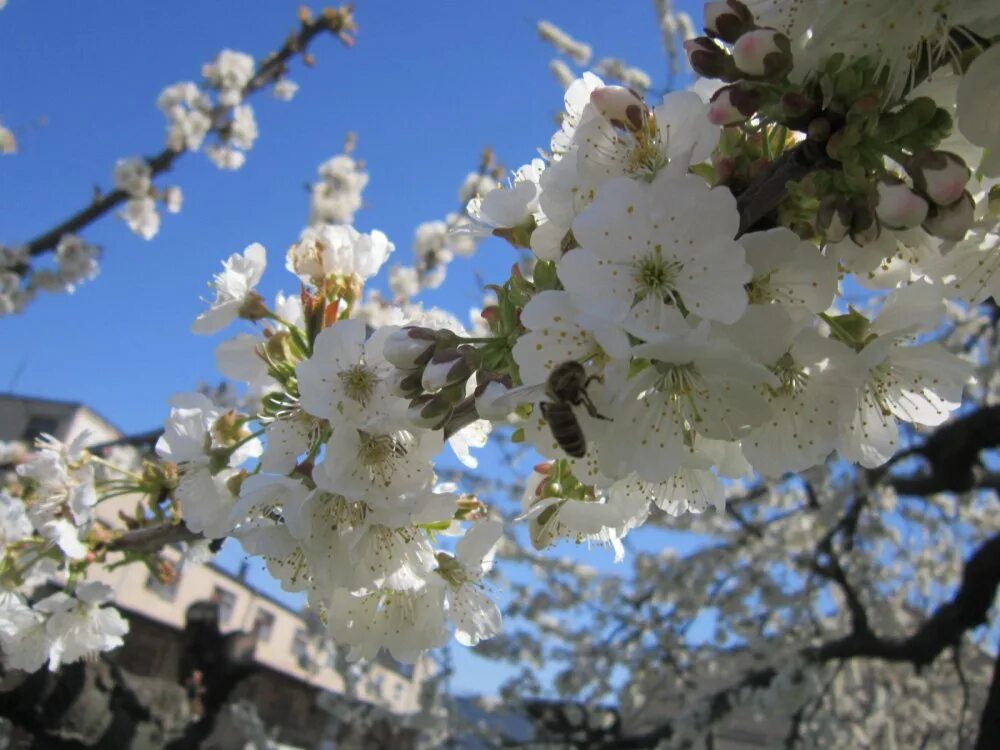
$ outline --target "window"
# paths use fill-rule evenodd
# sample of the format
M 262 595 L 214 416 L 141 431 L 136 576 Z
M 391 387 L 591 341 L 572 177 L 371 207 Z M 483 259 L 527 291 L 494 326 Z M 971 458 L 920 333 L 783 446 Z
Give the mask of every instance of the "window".
M 299 628 L 295 633 L 291 648 L 291 653 L 295 656 L 300 667 L 306 670 L 309 665 L 308 644 L 309 640 L 307 630 Z
M 180 579 L 180 575 L 175 573 L 165 582 L 160 580 L 153 572 L 149 572 L 145 584 L 145 588 L 160 597 L 168 601 L 173 601 L 177 594 Z
M 236 604 L 236 598 L 235 594 L 219 586 L 215 586 L 212 594 L 211 601 L 217 604 L 219 609 L 219 621 L 220 625 L 226 624 L 232 615 Z
M 273 629 L 275 618 L 272 613 L 264 609 L 258 608 L 254 620 L 252 631 L 257 637 L 259 641 L 265 642 L 270 639 Z
M 54 436 L 58 429 L 59 421 L 56 417 L 36 415 L 31 416 L 23 433 L 22 438 L 26 441 L 32 442 L 43 433 L 50 434 Z

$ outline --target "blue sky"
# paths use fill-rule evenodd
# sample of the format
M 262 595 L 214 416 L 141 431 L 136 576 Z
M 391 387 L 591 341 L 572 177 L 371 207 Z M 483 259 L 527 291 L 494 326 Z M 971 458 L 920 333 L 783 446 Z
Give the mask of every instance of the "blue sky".
M 146 431 L 163 421 L 169 396 L 218 379 L 212 351 L 222 337 L 195 337 L 187 330 L 222 259 L 257 240 L 268 247 L 270 266 L 262 288 L 268 296 L 279 288 L 296 289 L 283 267 L 284 251 L 305 224 L 308 201 L 303 185 L 315 179 L 316 166 L 339 151 L 346 132 L 358 133 L 357 157 L 366 160 L 371 178 L 356 224 L 360 230 L 382 229 L 396 244 L 396 262 L 410 263 L 413 228 L 458 208 L 456 189 L 488 144 L 509 169 L 528 161 L 548 142 L 563 92 L 545 69 L 554 52 L 537 38 L 534 24 L 543 17 L 593 45 L 596 57 L 618 56 L 652 74 L 656 90 L 666 86 L 666 66 L 650 1 L 522 0 L 506 2 L 358 2 L 358 44 L 348 51 L 332 38 L 321 38 L 312 48 L 317 65 L 309 70 L 297 62 L 290 76 L 302 86 L 293 102 L 281 103 L 264 94 L 252 100 L 262 134 L 240 172 L 220 172 L 200 154 L 186 155 L 157 185 L 180 184 L 185 198 L 181 214 L 165 216 L 160 234 L 150 243 L 133 236 L 121 222 L 109 216 L 82 234 L 104 248 L 101 274 L 72 295 L 42 295 L 23 315 L 0 319 L 0 390 L 87 403 L 126 432 Z M 157 153 L 163 146 L 164 122 L 154 103 L 162 87 L 180 80 L 198 80 L 201 66 L 225 46 L 259 57 L 277 47 L 294 25 L 298 3 L 275 0 L 226 0 L 169 2 L 10 0 L 0 19 L 0 120 L 17 134 L 21 153 L 0 159 L 0 243 L 13 245 L 35 236 L 82 207 L 97 184 L 107 190 L 116 158 Z M 490 241 L 471 259 L 457 259 L 445 287 L 422 298 L 464 316 L 480 299 L 475 276 L 501 282 L 515 256 L 503 243 Z M 505 672 L 456 650 L 457 690 L 490 690 Z M 677 3 L 697 18 L 701 4 Z M 239 549 L 226 553 L 228 563 L 238 563 Z

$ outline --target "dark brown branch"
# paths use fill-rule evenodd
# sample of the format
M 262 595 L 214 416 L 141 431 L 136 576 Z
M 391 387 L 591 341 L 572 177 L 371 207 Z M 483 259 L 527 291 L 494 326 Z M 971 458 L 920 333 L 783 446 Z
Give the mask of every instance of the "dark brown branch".
M 919 669 L 931 663 L 947 648 L 959 642 L 962 634 L 987 622 L 987 615 L 1000 583 L 1000 535 L 996 535 L 983 544 L 966 562 L 960 587 L 953 599 L 942 605 L 909 637 L 898 639 L 881 638 L 870 632 L 853 632 L 849 635 L 805 652 L 807 658 L 818 661 L 864 657 L 894 662 L 909 662 Z
M 825 145 L 817 141 L 808 138 L 796 146 L 786 151 L 760 175 L 737 197 L 737 205 L 740 215 L 738 237 L 754 229 L 770 214 L 775 210 L 787 194 L 787 183 L 799 181 L 810 173 L 834 162 L 826 155 Z
M 288 62 L 298 54 L 304 55 L 309 44 L 318 35 L 328 32 L 337 36 L 346 43 L 350 43 L 349 32 L 354 30 L 352 8 L 348 5 L 336 10 L 328 9 L 313 19 L 303 19 L 300 29 L 289 37 L 280 49 L 264 58 L 255 74 L 243 89 L 243 99 L 276 80 L 286 70 Z M 128 199 L 129 195 L 121 190 L 115 190 L 97 198 L 89 205 L 53 228 L 30 240 L 26 244 L 29 254 L 35 256 L 54 250 L 63 235 L 77 232 L 103 216 Z M 147 162 L 154 177 L 168 170 L 184 152 L 166 148 L 155 156 L 148 158 Z M 226 126 L 227 108 L 218 108 L 214 115 L 211 133 L 217 133 Z M 14 269 L 23 275 L 28 269 L 25 265 Z
M 909 662 L 919 669 L 932 663 L 943 651 L 959 642 L 964 633 L 986 623 L 988 611 L 1000 585 L 1000 533 L 987 541 L 969 558 L 964 569 L 960 589 L 950 601 L 942 605 L 918 628 L 909 637 L 892 639 L 879 637 L 870 630 L 853 632 L 847 636 L 800 652 L 807 661 L 818 663 L 859 658 L 880 659 L 891 662 Z M 712 694 L 707 698 L 709 724 L 716 723 L 732 711 L 737 695 L 745 688 L 766 689 L 778 675 L 778 670 L 772 666 L 748 671 L 739 682 Z M 665 723 L 642 735 L 615 739 L 599 746 L 618 750 L 651 748 L 674 734 L 672 722 Z M 989 697 L 1000 704 L 1000 686 L 996 677 Z M 979 746 L 984 747 L 998 747 L 997 741 Z
M 113 552 L 153 552 L 164 547 L 181 542 L 191 542 L 205 540 L 203 536 L 192 531 L 181 522 L 174 523 L 168 522 L 152 526 L 129 530 L 106 544 L 106 550 Z

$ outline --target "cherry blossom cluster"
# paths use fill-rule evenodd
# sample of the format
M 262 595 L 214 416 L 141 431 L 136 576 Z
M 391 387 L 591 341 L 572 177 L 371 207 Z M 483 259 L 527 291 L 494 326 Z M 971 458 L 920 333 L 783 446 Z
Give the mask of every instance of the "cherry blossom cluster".
M 268 261 L 257 243 L 228 258 L 212 283 L 214 299 L 191 327 L 196 334 L 215 334 L 241 319 L 254 326 L 217 347 L 218 369 L 246 386 L 253 408 L 220 408 L 200 393 L 176 396 L 158 446 L 164 483 L 190 530 L 210 538 L 235 537 L 291 591 L 304 591 L 336 643 L 348 647 L 352 658 L 372 658 L 383 648 L 404 662 L 446 642 L 450 631 L 467 646 L 497 635 L 501 617 L 483 582 L 502 540 L 502 526 L 481 501 L 440 480 L 434 463 L 446 443 L 466 467 L 495 424 L 544 457 L 525 482 L 520 519 L 539 551 L 562 539 L 600 543 L 624 558 L 623 538 L 661 510 L 669 517 L 724 508 L 728 488 L 751 478 L 815 471 L 833 458 L 875 469 L 900 448 L 900 426 L 938 427 L 958 408 L 976 376 L 975 358 L 939 341 L 948 309 L 976 304 L 1000 293 L 1000 234 L 995 203 L 997 167 L 995 48 L 973 50 L 953 67 L 949 23 L 996 22 L 993 7 L 973 2 L 929 26 L 916 19 L 874 54 L 849 34 L 872 23 L 875 5 L 864 5 L 834 24 L 825 3 L 724 1 L 706 5 L 705 34 L 684 45 L 693 67 L 710 81 L 651 100 L 588 72 L 569 83 L 560 124 L 543 154 L 500 183 L 490 158 L 461 185 L 461 212 L 417 227 L 414 265 L 388 269 L 392 302 L 365 288 L 395 250 L 382 232 L 361 233 L 350 226 L 368 177 L 348 149 L 321 167 L 306 228 L 284 258 L 300 289 L 268 303 L 257 290 Z M 224 109 L 224 163 L 241 160 L 253 116 L 240 126 L 241 97 L 254 68 L 236 53 L 225 53 L 203 71 L 218 104 L 184 84 L 167 96 L 171 139 L 197 149 Z M 438 286 L 453 255 L 469 254 L 484 237 L 498 237 L 532 257 L 495 286 L 473 327 L 409 301 L 422 288 Z M 31 532 L 71 556 L 82 529 L 59 514 Z M 151 200 L 148 165 L 126 161 L 115 181 L 138 203 Z M 589 49 L 547 24 L 538 30 L 568 55 L 589 58 Z M 578 383 L 558 387 L 552 377 L 568 362 L 583 370 Z M 915 52 L 941 64 L 932 77 L 916 69 Z M 771 182 L 781 195 L 757 215 Z M 815 529 L 806 522 L 790 531 L 812 542 Z M 850 304 L 858 289 L 875 292 L 865 306 Z M 137 206 L 137 228 L 149 222 Z M 89 465 L 72 455 L 65 466 Z
M 449 423 L 437 391 L 439 366 L 467 379 L 475 372 L 478 414 L 494 419 L 515 408 L 516 434 L 548 458 L 530 482 L 524 510 L 539 548 L 560 537 L 599 540 L 620 550 L 619 539 L 645 519 L 652 502 L 671 515 L 723 505 L 725 481 L 754 473 L 774 477 L 820 465 L 832 454 L 866 467 L 880 466 L 898 449 L 900 422 L 928 428 L 943 423 L 960 404 L 974 367 L 933 340 L 949 299 L 982 302 L 995 289 L 996 220 L 989 208 L 989 183 L 966 165 L 982 163 L 983 151 L 962 134 L 949 128 L 964 76 L 941 73 L 872 124 L 870 103 L 838 131 L 830 131 L 831 113 L 816 112 L 798 122 L 803 133 L 759 110 L 763 96 L 733 118 L 720 116 L 722 101 L 737 109 L 744 93 L 794 72 L 791 39 L 758 24 L 745 5 L 733 1 L 708 4 L 706 29 L 734 46 L 731 56 L 708 37 L 687 46 L 697 68 L 710 48 L 733 67 L 724 77 L 735 81 L 706 102 L 692 92 L 671 93 L 653 108 L 633 92 L 587 74 L 568 88 L 561 129 L 552 137 L 550 158 L 517 170 L 508 189 L 493 191 L 468 207 L 478 227 L 519 247 L 530 247 L 537 260 L 532 279 L 516 273 L 500 290 L 499 304 L 484 311 L 494 340 L 434 352 L 419 379 L 401 369 L 415 408 Z M 830 171 L 804 185 L 793 185 L 778 217 L 788 225 L 745 233 L 735 193 L 747 162 L 758 171 L 807 138 L 825 142 Z M 546 384 L 553 370 L 566 360 L 585 364 L 595 413 L 575 412 L 588 449 L 580 459 L 567 455 L 536 404 L 554 399 Z M 846 143 L 858 121 L 877 133 L 896 129 L 897 160 L 883 152 L 877 167 L 855 164 Z M 889 80 L 892 66 L 875 64 L 853 92 L 834 74 L 836 96 L 863 101 L 873 83 Z M 841 290 L 854 283 L 891 290 L 865 312 L 844 305 Z M 846 216 L 828 209 L 861 182 L 873 187 Z M 437 342 L 441 335 L 411 328 L 413 341 Z M 901 166 L 908 182 L 875 178 Z M 923 122 L 934 124 L 909 140 L 907 130 Z
M 114 182 L 116 189 L 123 191 L 129 196 L 120 215 L 131 231 L 143 239 L 150 240 L 160 231 L 160 216 L 157 210 L 157 200 L 161 201 L 169 213 L 176 213 L 180 211 L 183 197 L 179 187 L 171 186 L 160 192 L 152 184 L 152 170 L 145 159 L 137 157 L 118 160 L 114 170 Z
M 312 184 L 310 200 L 309 225 L 332 224 L 353 224 L 355 214 L 362 206 L 362 193 L 370 177 L 364 169 L 364 164 L 354 159 L 352 155 L 356 139 L 350 135 L 341 154 L 336 155 L 318 167 L 319 181 Z
M 372 657 L 383 647 L 403 662 L 445 642 L 450 622 L 460 643 L 473 644 L 497 632 L 501 615 L 482 587 L 503 529 L 477 500 L 439 482 L 432 462 L 445 443 L 440 432 L 422 427 L 391 377 L 394 370 L 382 348 L 400 330 L 398 324 L 370 328 L 362 311 L 364 283 L 378 272 L 395 247 L 380 231 L 363 235 L 348 225 L 314 224 L 287 251 L 286 266 L 301 282 L 301 295 L 278 298 L 272 310 L 255 290 L 267 266 L 264 248 L 255 244 L 229 258 L 213 283 L 216 299 L 193 324 L 195 333 L 213 333 L 240 319 L 259 322 L 261 334 L 240 334 L 218 347 L 219 368 L 261 395 L 256 414 L 220 410 L 199 393 L 176 397 L 157 450 L 161 458 L 177 466 L 178 480 L 174 494 L 187 527 L 210 538 L 234 535 L 251 554 L 258 554 L 288 590 L 308 592 L 311 607 L 321 614 L 335 643 L 350 647 L 351 658 Z M 485 424 L 477 422 L 447 438 L 458 458 L 474 463 L 468 447 L 485 443 Z M 398 323 L 438 323 L 434 316 L 410 309 L 415 316 Z M 437 548 L 441 537 L 462 536 L 448 551 Z
M 99 248 L 86 242 L 76 235 L 68 234 L 61 237 L 56 247 L 54 268 L 39 268 L 25 277 L 18 271 L 27 264 L 29 256 L 25 248 L 7 248 L 0 245 L 0 316 L 18 313 L 32 300 L 39 291 L 72 293 L 78 285 L 95 277 L 98 271 Z
M 174 151 L 196 151 L 203 148 L 206 155 L 220 169 L 233 170 L 241 168 L 258 135 L 258 130 L 252 107 L 244 102 L 245 94 L 256 73 L 256 64 L 250 55 L 226 49 L 201 69 L 206 89 L 189 80 L 165 87 L 156 104 L 167 119 L 167 146 Z M 287 100 L 294 96 L 296 84 L 283 78 L 274 83 L 273 90 L 276 98 Z M 216 141 L 205 145 L 204 141 L 209 134 L 214 134 Z
M 15 476 L 0 491 L 0 644 L 6 666 L 32 673 L 47 663 L 53 672 L 65 664 L 120 646 L 129 625 L 114 608 L 102 606 L 111 599 L 112 589 L 101 582 L 81 580 L 81 572 L 92 558 L 95 529 L 94 509 L 100 496 L 114 485 L 100 480 L 96 458 L 83 448 L 88 436 L 86 432 L 67 445 L 44 435 L 33 452 L 26 452 L 6 443 L 0 451 L 0 464 L 17 464 Z M 26 595 L 52 582 L 62 589 L 43 597 Z
M 467 430 L 483 436 L 482 420 L 514 425 L 514 440 L 530 443 L 545 459 L 527 482 L 522 518 L 540 550 L 561 538 L 601 542 L 623 557 L 622 538 L 648 518 L 653 504 L 670 515 L 723 507 L 727 483 L 756 473 L 770 478 L 811 469 L 835 456 L 866 467 L 878 467 L 897 452 L 900 422 L 927 428 L 942 424 L 959 405 L 975 367 L 934 340 L 949 300 L 980 301 L 991 292 L 996 226 L 988 207 L 989 180 L 967 166 L 981 163 L 983 150 L 951 127 L 964 75 L 939 76 L 901 99 L 890 85 L 882 89 L 889 110 L 867 107 L 842 120 L 800 101 L 798 121 L 788 115 L 792 97 L 747 97 L 754 105 L 733 121 L 719 109 L 753 89 L 800 85 L 792 39 L 759 23 L 745 5 L 732 1 L 709 6 L 706 29 L 734 47 L 729 53 L 708 36 L 687 46 L 693 60 L 710 52 L 731 62 L 730 84 L 707 101 L 695 92 L 673 92 L 652 106 L 636 93 L 587 73 L 567 88 L 563 118 L 545 156 L 515 171 L 505 186 L 484 185 L 481 170 L 463 188 L 468 224 L 460 229 L 427 225 L 418 230 L 417 283 L 399 268 L 389 275 L 395 295 L 405 301 L 456 239 L 497 236 L 534 255 L 529 274 L 516 267 L 484 311 L 476 335 L 404 303 L 397 309 L 362 294 L 393 248 L 381 233 L 360 234 L 347 225 L 316 223 L 289 249 L 286 265 L 303 283 L 300 297 L 279 297 L 272 311 L 254 290 L 266 263 L 259 245 L 231 257 L 215 281 L 216 301 L 194 324 L 197 332 L 214 332 L 237 318 L 260 322 L 263 335 L 244 334 L 220 347 L 220 365 L 261 395 L 258 414 L 223 413 L 185 398 L 175 404 L 160 454 L 180 467 L 178 494 L 187 525 L 210 536 L 234 534 L 292 590 L 305 590 L 336 641 L 369 658 L 382 646 L 404 660 L 443 641 L 450 618 L 462 643 L 495 634 L 500 616 L 479 587 L 500 530 L 479 505 L 437 484 L 433 460 L 445 440 L 468 447 Z M 820 177 L 792 184 L 770 227 L 746 229 L 737 198 L 739 184 L 811 139 L 828 152 Z M 558 365 L 573 361 L 585 367 L 588 408 L 573 413 L 586 448 L 582 456 L 567 453 L 540 405 L 558 400 L 548 380 Z M 840 101 L 859 101 L 891 77 L 892 66 L 864 65 L 824 68 Z M 883 149 L 876 164 L 858 160 L 846 142 L 861 130 Z M 847 306 L 843 290 L 859 283 L 885 290 L 868 309 Z M 473 524 L 453 555 L 433 549 L 436 535 L 457 530 L 462 522 Z M 934 222 L 958 201 L 972 209 L 958 222 Z

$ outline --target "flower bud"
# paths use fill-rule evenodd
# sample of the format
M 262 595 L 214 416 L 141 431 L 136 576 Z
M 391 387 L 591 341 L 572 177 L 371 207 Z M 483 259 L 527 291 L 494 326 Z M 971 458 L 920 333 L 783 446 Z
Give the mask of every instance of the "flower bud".
M 817 209 L 816 224 L 817 229 L 822 233 L 828 242 L 839 242 L 846 236 L 851 226 L 852 216 L 851 205 L 844 199 L 835 195 L 829 195 L 822 199 Z
M 438 395 L 425 394 L 411 400 L 407 412 L 407 418 L 417 427 L 428 429 L 439 429 L 445 425 L 452 414 L 453 406 L 449 400 Z
M 475 400 L 476 410 L 480 417 L 492 421 L 501 421 L 507 418 L 512 410 L 508 405 L 497 406 L 496 401 L 510 390 L 504 383 L 494 380 L 481 385 L 476 389 Z
M 388 379 L 388 390 L 393 395 L 406 398 L 413 398 L 418 396 L 423 393 L 422 378 L 422 369 L 406 370 L 395 369 Z
M 427 328 L 415 326 L 407 326 L 391 334 L 387 337 L 383 347 L 383 356 L 392 364 L 401 369 L 408 370 L 421 367 L 429 361 L 442 337 L 441 334 L 451 332 L 439 332 Z
M 862 247 L 876 240 L 880 236 L 881 230 L 876 214 L 870 205 L 860 200 L 853 205 L 850 232 L 850 237 L 855 244 Z
M 737 160 L 732 156 L 715 153 L 712 157 L 712 163 L 716 185 L 727 185 L 733 180 L 736 175 Z
M 973 224 L 975 209 L 975 203 L 970 193 L 966 190 L 959 199 L 949 206 L 942 206 L 932 205 L 927 217 L 921 226 L 929 233 L 944 240 L 958 241 L 962 239 Z
M 782 114 L 783 122 L 798 122 L 812 117 L 818 109 L 815 101 L 810 97 L 798 92 L 788 92 L 782 95 L 780 102 Z M 811 124 L 809 120 L 805 120 Z
M 880 221 L 887 226 L 894 229 L 904 229 L 914 227 L 922 223 L 926 219 L 928 211 L 928 202 L 912 190 L 901 180 L 892 176 L 883 176 L 877 183 L 877 194 L 876 213 Z
M 917 154 L 906 165 L 906 169 L 912 178 L 915 188 L 939 206 L 950 206 L 960 199 L 971 176 L 971 171 L 962 158 L 950 152 L 942 151 L 928 151 Z
M 475 349 L 469 345 L 456 348 L 450 348 L 435 352 L 424 368 L 422 378 L 423 389 L 428 392 L 434 392 L 451 385 L 463 382 L 469 378 L 474 372 Z
M 738 76 L 735 65 L 729 53 L 708 37 L 700 37 L 684 41 L 683 45 L 688 57 L 689 63 L 694 72 L 700 76 L 711 78 L 717 78 L 729 81 L 735 80 Z
M 748 31 L 754 28 L 754 18 L 748 7 L 738 0 L 726 0 L 722 2 L 707 2 L 704 7 L 704 27 L 707 34 L 712 37 L 721 39 L 729 43 L 734 43 L 737 39 Z
M 238 314 L 241 319 L 254 321 L 268 318 L 271 314 L 266 304 L 261 296 L 256 291 L 250 291 L 246 296 L 239 310 Z
M 712 97 L 709 104 L 708 118 L 711 123 L 718 125 L 731 125 L 743 122 L 755 113 L 762 100 L 762 96 L 756 89 L 741 82 L 720 88 Z
M 746 75 L 758 77 L 779 77 L 790 69 L 792 61 L 790 50 L 790 43 L 787 37 L 774 29 L 760 28 L 742 34 L 734 43 L 732 54 L 736 67 Z
M 601 114 L 615 127 L 635 132 L 643 129 L 648 117 L 648 110 L 642 99 L 632 91 L 622 86 L 606 86 L 595 89 L 591 94 L 590 101 Z

